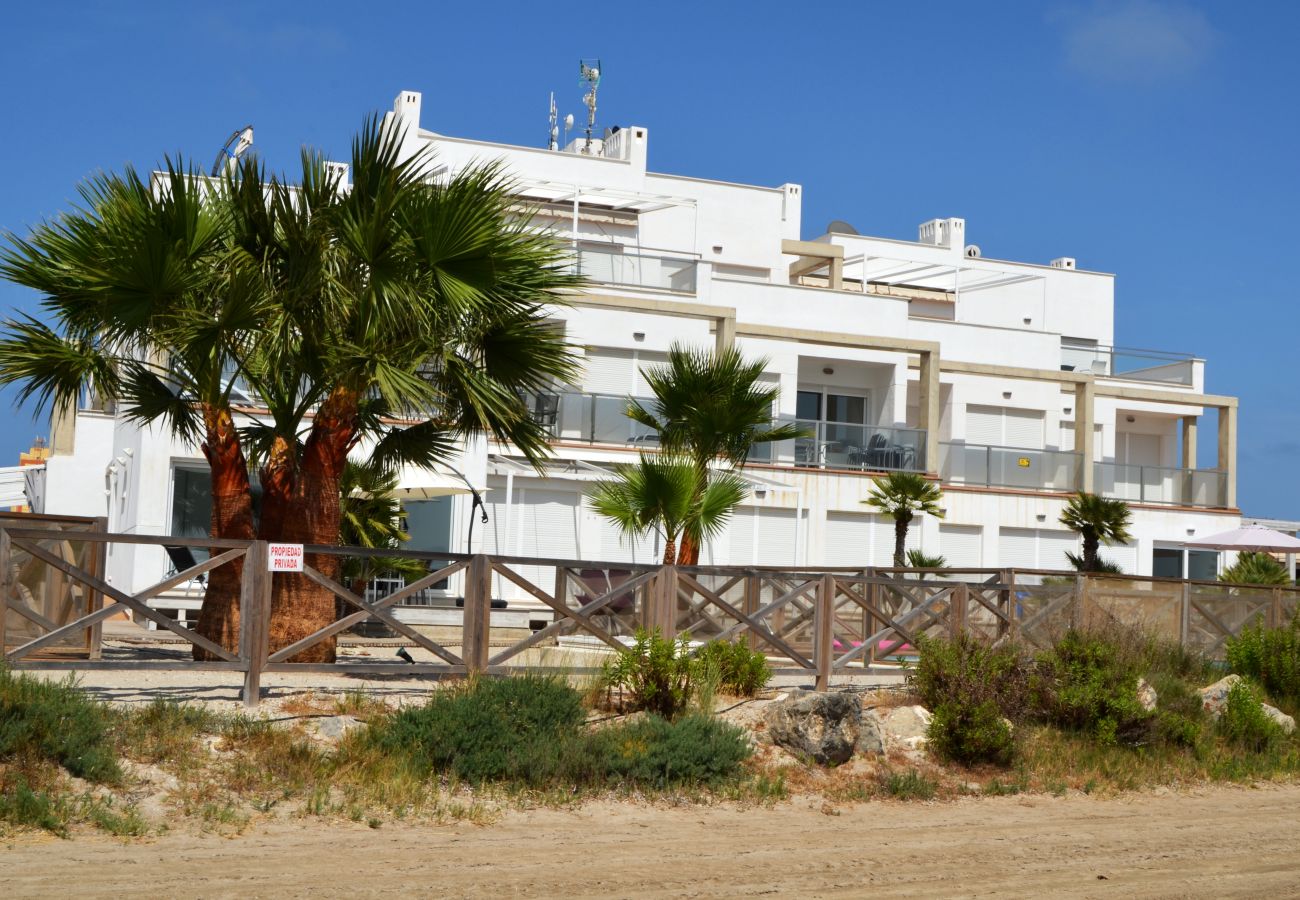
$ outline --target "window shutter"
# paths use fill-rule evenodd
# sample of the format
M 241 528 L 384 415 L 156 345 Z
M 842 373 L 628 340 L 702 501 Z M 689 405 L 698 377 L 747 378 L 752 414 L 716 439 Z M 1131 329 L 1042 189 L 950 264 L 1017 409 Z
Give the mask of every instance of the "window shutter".
M 982 530 L 979 526 L 949 525 L 940 524 L 940 554 L 945 557 L 948 566 L 955 568 L 982 568 Z
M 998 560 L 1000 566 L 1010 568 L 1024 568 L 1031 569 L 1038 568 L 1036 529 L 1001 528 L 999 532 Z
M 1004 436 L 1006 446 L 1031 449 L 1042 449 L 1044 445 L 1044 413 L 1040 411 L 1033 411 L 1009 409 L 1005 411 L 1004 420 L 1005 425 Z
M 972 444 L 999 446 L 1003 444 L 1002 408 L 968 404 L 966 420 L 966 442 Z
M 634 365 L 634 355 L 632 351 L 607 348 L 597 348 L 588 351 L 585 361 L 585 372 L 583 380 L 584 390 L 588 392 L 625 396 L 633 392 L 635 370 Z
M 821 564 L 834 567 L 843 566 L 866 567 L 873 564 L 872 542 L 875 516 L 859 513 L 829 512 L 826 517 Z

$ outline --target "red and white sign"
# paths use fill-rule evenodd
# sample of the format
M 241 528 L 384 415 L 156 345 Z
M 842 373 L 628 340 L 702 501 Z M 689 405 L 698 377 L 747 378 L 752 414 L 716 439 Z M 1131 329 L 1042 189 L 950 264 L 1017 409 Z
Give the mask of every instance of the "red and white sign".
M 302 544 L 276 543 L 268 543 L 268 570 L 272 572 L 303 572 L 304 553 Z

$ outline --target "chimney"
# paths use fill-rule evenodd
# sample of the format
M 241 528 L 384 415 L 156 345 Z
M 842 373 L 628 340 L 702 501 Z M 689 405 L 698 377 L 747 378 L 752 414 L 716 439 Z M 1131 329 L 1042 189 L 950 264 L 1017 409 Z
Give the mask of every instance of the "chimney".
M 921 224 L 918 230 L 918 239 L 920 243 L 962 250 L 965 246 L 964 229 L 964 219 L 951 217 L 944 219 L 934 219 Z
M 397 117 L 401 119 L 406 128 L 413 130 L 419 127 L 422 95 L 418 92 L 408 91 L 403 91 L 395 98 L 393 111 Z
M 1076 270 L 1076 259 L 1069 257 L 1060 257 L 1051 260 L 1050 265 L 1055 268 L 1071 270 Z

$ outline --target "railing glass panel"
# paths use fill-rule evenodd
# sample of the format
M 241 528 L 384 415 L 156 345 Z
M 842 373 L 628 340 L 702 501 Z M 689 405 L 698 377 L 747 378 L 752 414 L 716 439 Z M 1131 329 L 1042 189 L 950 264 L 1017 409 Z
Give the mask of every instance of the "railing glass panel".
M 621 247 L 601 248 L 588 246 L 577 248 L 577 273 L 595 282 L 643 287 L 692 294 L 696 293 L 697 260 L 690 257 L 659 255 L 632 251 Z
M 1094 488 L 1097 493 L 1127 501 L 1160 504 L 1172 504 L 1212 508 L 1227 507 L 1227 474 L 1221 470 L 1193 469 L 1100 462 L 1094 464 Z
M 1061 349 L 1063 370 L 1141 381 L 1191 386 L 1193 382 L 1194 358 L 1187 355 L 1155 351 L 1063 344 Z
M 1080 481 L 1082 455 L 1075 452 L 1044 449 L 1033 449 L 940 442 L 940 475 L 942 480 L 955 483 L 1040 490 L 1077 491 Z
M 805 420 L 794 420 L 810 436 L 776 444 L 774 451 L 778 461 L 792 462 L 798 466 L 842 469 L 924 471 L 926 433 L 919 429 L 896 428 Z

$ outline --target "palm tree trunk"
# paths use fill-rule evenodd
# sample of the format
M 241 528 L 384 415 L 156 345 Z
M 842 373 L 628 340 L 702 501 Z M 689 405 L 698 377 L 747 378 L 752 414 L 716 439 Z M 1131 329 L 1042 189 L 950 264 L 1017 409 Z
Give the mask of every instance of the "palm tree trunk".
M 677 564 L 678 558 L 677 541 L 670 537 L 665 539 L 665 545 L 662 564 L 666 566 Z M 683 545 L 685 542 L 685 538 L 683 538 Z
M 201 449 L 210 466 L 212 502 L 210 532 L 212 537 L 249 540 L 254 538 L 253 520 L 248 466 L 229 410 L 204 407 L 206 437 Z M 238 649 L 240 626 L 240 595 L 243 561 L 239 559 L 211 570 L 195 631 L 233 652 Z M 211 661 L 216 657 L 195 645 L 191 650 L 194 660 Z
M 1083 547 L 1084 567 L 1085 571 L 1090 572 L 1097 571 L 1097 562 L 1099 547 L 1099 541 L 1097 537 L 1088 534 L 1084 534 L 1083 539 Z
M 278 538 L 263 530 L 263 536 L 294 543 L 333 545 L 338 543 L 340 523 L 340 484 L 348 453 L 356 441 L 357 396 L 351 391 L 337 388 L 319 409 L 303 450 L 302 459 L 292 480 L 292 491 L 277 496 L 275 502 L 284 506 L 271 510 L 270 522 L 278 524 Z M 278 573 L 273 584 L 269 641 L 272 652 L 287 646 L 335 621 L 335 595 L 302 575 Z M 336 641 L 332 636 L 294 656 L 290 662 L 334 662 Z M 341 560 L 335 555 L 307 554 L 304 563 L 337 582 Z
M 893 563 L 895 567 L 900 568 L 905 566 L 905 550 L 910 518 L 895 517 L 895 545 Z

